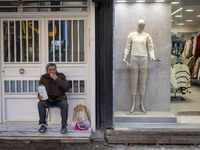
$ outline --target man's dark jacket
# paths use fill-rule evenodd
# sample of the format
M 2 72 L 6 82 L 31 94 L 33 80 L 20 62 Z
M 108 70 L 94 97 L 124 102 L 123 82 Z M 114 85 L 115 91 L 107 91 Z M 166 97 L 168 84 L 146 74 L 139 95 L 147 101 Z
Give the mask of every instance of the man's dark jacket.
M 39 82 L 39 85 L 42 84 L 45 86 L 47 93 L 48 97 L 49 97 L 48 99 L 50 102 L 57 101 L 64 99 L 68 99 L 67 98 L 65 93 L 70 89 L 70 85 L 66 79 L 65 75 L 62 73 L 55 72 L 58 77 L 55 81 L 47 74 L 42 75 Z

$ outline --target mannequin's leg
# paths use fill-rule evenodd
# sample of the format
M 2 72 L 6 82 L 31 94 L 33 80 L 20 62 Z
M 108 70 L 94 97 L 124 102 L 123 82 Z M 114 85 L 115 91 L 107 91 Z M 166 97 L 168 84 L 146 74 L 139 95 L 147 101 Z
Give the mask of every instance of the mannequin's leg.
M 143 113 L 144 111 L 146 114 L 146 111 L 143 104 L 144 96 L 145 95 L 140 95 L 140 107 Z
M 139 72 L 139 76 L 140 90 L 140 107 L 142 111 L 142 112 L 146 112 L 146 110 L 145 110 L 143 102 L 144 102 L 144 96 L 146 87 L 147 73 L 147 58 L 143 58 L 141 61 Z
M 132 106 L 130 112 L 131 113 L 135 112 L 134 111 L 135 105 L 135 95 L 133 95 L 132 98 Z
M 135 104 L 135 100 L 137 88 L 138 78 L 138 73 L 139 71 L 137 63 L 134 59 L 131 59 L 130 63 L 131 62 L 130 74 L 130 78 L 131 82 L 130 81 L 131 85 L 131 90 L 132 102 L 132 106 L 130 112 L 130 113 L 134 112 Z

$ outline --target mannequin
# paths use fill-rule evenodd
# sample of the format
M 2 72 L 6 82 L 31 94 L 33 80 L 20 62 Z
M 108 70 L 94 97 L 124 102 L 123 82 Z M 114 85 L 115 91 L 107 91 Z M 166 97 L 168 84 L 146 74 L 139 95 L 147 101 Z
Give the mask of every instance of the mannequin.
M 130 70 L 131 88 L 132 106 L 130 110 L 130 114 L 134 112 L 135 104 L 135 100 L 137 88 L 138 81 L 139 79 L 140 91 L 140 107 L 142 112 L 146 113 L 146 110 L 143 103 L 144 99 L 145 90 L 146 84 L 147 73 L 148 61 L 148 51 L 149 53 L 150 59 L 154 61 L 161 61 L 160 58 L 155 58 L 152 39 L 150 35 L 144 32 L 145 25 L 145 21 L 143 19 L 139 19 L 137 23 L 137 31 L 135 32 L 130 33 L 127 40 L 126 45 L 124 52 L 124 56 L 123 61 L 124 62 L 129 66 L 130 66 Z M 130 63 L 127 62 L 126 59 L 129 53 L 130 49 L 131 47 L 131 52 Z

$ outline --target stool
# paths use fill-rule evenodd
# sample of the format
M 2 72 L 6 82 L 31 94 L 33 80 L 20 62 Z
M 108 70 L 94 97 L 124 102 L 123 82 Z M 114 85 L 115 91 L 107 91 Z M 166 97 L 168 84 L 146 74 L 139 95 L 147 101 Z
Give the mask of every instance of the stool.
M 59 106 L 50 106 L 46 109 L 48 109 L 46 115 L 46 124 L 48 125 L 47 121 L 48 122 L 50 122 L 50 117 L 51 113 L 50 115 L 50 109 L 53 108 L 59 108 Z M 49 121 L 48 119 L 49 117 Z

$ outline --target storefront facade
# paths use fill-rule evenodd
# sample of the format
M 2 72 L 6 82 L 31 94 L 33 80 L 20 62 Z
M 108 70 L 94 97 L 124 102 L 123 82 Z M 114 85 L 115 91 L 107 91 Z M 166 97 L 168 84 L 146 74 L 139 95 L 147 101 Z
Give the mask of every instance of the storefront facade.
M 199 87 L 199 85 L 195 86 L 192 81 L 199 83 L 199 64 L 198 57 L 198 43 L 199 28 L 200 24 L 198 22 L 198 4 L 192 1 L 188 2 L 184 1 L 152 1 L 115 1 L 115 17 L 114 40 L 114 80 L 114 122 L 141 123 L 189 123 L 200 123 L 199 121 L 193 121 L 200 118 L 193 116 L 191 112 L 198 113 L 200 108 L 193 105 L 198 105 L 195 94 Z M 144 53 L 137 53 L 142 49 L 134 49 L 135 46 L 139 39 L 141 40 L 142 33 L 152 39 L 150 47 L 147 39 L 146 43 L 147 51 L 147 72 L 144 76 L 140 68 L 141 64 L 134 62 L 139 56 L 139 60 L 144 57 Z M 140 33 L 138 30 L 138 22 L 142 18 L 145 22 L 145 26 L 144 31 Z M 182 47 L 182 51 L 180 51 L 180 47 L 176 47 L 180 41 L 184 43 L 191 42 L 189 46 L 187 44 Z M 131 70 L 137 71 L 139 69 L 138 78 L 132 78 L 133 74 Z M 195 58 L 195 64 L 193 66 L 190 62 L 190 58 Z M 128 57 L 124 57 L 128 48 L 130 49 Z M 155 54 L 155 60 L 151 60 L 152 52 Z M 181 67 L 181 70 L 176 70 L 178 66 Z M 174 61 L 174 57 L 178 57 L 175 63 Z M 155 61 L 158 57 L 161 61 Z M 178 36 L 174 39 L 174 34 Z M 189 49 L 191 49 L 191 53 L 189 55 Z M 181 102 L 181 98 L 186 100 Z M 183 104 L 187 102 L 189 103 L 187 105 Z M 137 69 L 131 68 L 136 66 Z M 139 83 L 134 84 L 137 80 Z M 176 50 L 178 54 L 174 54 Z M 132 91 L 136 90 L 136 94 Z M 154 50 L 150 52 L 151 48 Z M 129 62 L 131 66 L 127 65 Z M 147 77 L 145 80 L 143 76 Z M 196 47 L 196 52 L 194 51 Z
M 192 1 L 177 0 L 173 1 L 161 0 L 149 0 L 144 1 L 128 0 L 127 1 L 115 0 L 114 33 L 113 78 L 114 92 L 113 97 L 114 101 L 113 106 L 113 126 L 114 130 L 108 129 L 105 136 L 109 143 L 130 143 L 175 144 L 197 144 L 200 142 L 196 138 L 199 134 L 199 121 L 200 119 L 198 114 L 200 109 L 197 98 L 199 95 L 199 73 L 198 48 L 193 52 L 191 47 L 199 47 L 198 43 L 199 29 L 198 13 L 199 3 L 196 1 Z M 180 48 L 178 44 L 180 41 L 187 44 Z M 141 22 L 145 24 L 141 33 Z M 140 51 L 145 47 L 147 54 Z M 189 59 L 194 58 L 193 66 Z M 195 70 L 196 75 L 192 75 L 192 70 Z M 174 35 L 176 35 L 177 41 L 174 41 Z M 174 63 L 174 57 L 178 58 Z M 139 77 L 135 78 L 136 74 Z M 176 51 L 178 54 L 173 53 Z M 155 51 L 149 51 L 153 49 Z
M 50 2 L 22 2 L 22 4 L 17 4 L 19 3 L 14 1 L 9 3 L 2 2 L 1 11 L 1 37 L 1 88 L 1 116 L 0 123 L 38 123 L 37 96 L 37 92 L 38 82 L 42 74 L 46 73 L 45 67 L 47 63 L 52 62 L 57 64 L 58 72 L 63 72 L 71 85 L 71 90 L 67 93 L 69 106 L 69 116 L 68 123 L 72 124 L 73 110 L 79 104 L 85 105 L 87 108 L 92 130 L 95 130 L 95 55 L 94 26 L 95 22 L 94 17 L 95 12 L 94 3 L 91 1 L 67 2 L 61 1 L 56 3 Z M 56 114 L 50 116 L 51 117 L 49 124 L 60 124 L 59 110 L 53 109 L 51 114 Z
M 43 12 L 31 13 L 19 12 L 14 15 L 10 13 L 2 13 L 1 22 L 1 64 L 2 72 L 0 76 L 2 80 L 1 85 L 1 123 L 26 122 L 37 122 L 38 118 L 37 109 L 37 85 L 39 78 L 45 71 L 45 65 L 49 62 L 55 62 L 58 66 L 58 71 L 64 72 L 72 87 L 68 93 L 69 111 L 69 123 L 72 123 L 73 109 L 76 105 L 81 104 L 87 107 L 92 129 L 94 131 L 98 129 L 102 130 L 109 129 L 120 131 L 119 138 L 115 141 L 110 140 L 108 134 L 108 141 L 116 142 L 121 140 L 120 137 L 129 133 L 130 143 L 141 143 L 153 133 L 157 136 L 151 143 L 159 141 L 158 137 L 162 137 L 162 132 L 159 131 L 147 133 L 143 141 L 137 139 L 132 135 L 141 136 L 147 131 L 137 132 L 143 128 L 157 128 L 156 124 L 159 124 L 159 128 L 164 128 L 168 125 L 175 126 L 180 125 L 184 127 L 181 131 L 177 131 L 179 137 L 189 129 L 188 136 L 200 133 L 192 130 L 194 126 L 197 127 L 200 122 L 191 120 L 200 120 L 198 115 L 194 116 L 183 115 L 180 113 L 184 111 L 197 113 L 200 109 L 197 101 L 194 100 L 198 97 L 198 90 L 199 86 L 191 87 L 194 99 L 190 99 L 191 96 L 188 88 L 172 88 L 173 69 L 172 62 L 172 45 L 173 33 L 177 33 L 178 37 L 187 35 L 188 37 L 198 34 L 200 25 L 196 21 L 195 30 L 186 31 L 186 34 L 181 31 L 184 27 L 178 25 L 179 21 L 185 21 L 173 15 L 182 12 L 176 11 L 182 8 L 185 12 L 186 4 L 182 1 L 160 0 L 138 1 L 132 0 L 122 1 L 118 0 L 114 1 L 110 0 L 95 0 L 91 1 L 83 1 L 76 12 L 70 10 L 74 7 L 65 6 L 66 12 Z M 144 32 L 149 34 L 152 39 L 155 57 L 162 61 L 154 61 L 147 57 L 147 70 L 145 88 L 145 93 L 142 100 L 146 112 L 142 112 L 141 105 L 141 96 L 138 84 L 134 101 L 131 92 L 131 85 L 130 67 L 126 65 L 123 60 L 128 37 L 130 33 L 139 31 L 137 22 L 142 18 L 145 22 L 145 27 Z M 184 97 L 187 101 L 174 101 L 174 89 L 178 97 Z M 52 116 L 52 124 L 59 123 L 58 117 Z M 200 6 L 192 1 L 188 7 Z M 125 61 L 130 63 L 131 51 Z M 133 112 L 130 112 L 133 103 L 135 104 Z M 168 129 L 167 132 L 172 134 L 173 129 Z M 199 78 L 195 78 L 195 82 L 199 83 Z M 129 130 L 123 134 L 123 129 Z M 170 141 L 169 135 L 166 141 Z M 190 77 L 189 82 L 193 81 Z M 184 90 L 188 91 L 183 94 Z M 194 25 L 190 28 L 194 29 Z M 58 115 L 58 111 L 54 110 Z

